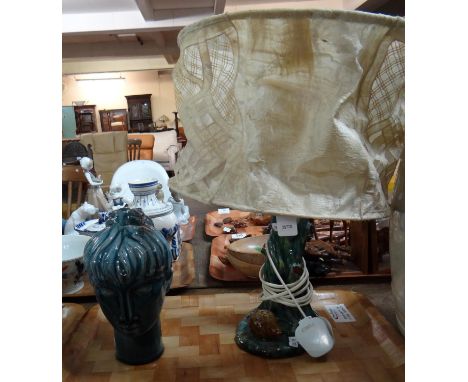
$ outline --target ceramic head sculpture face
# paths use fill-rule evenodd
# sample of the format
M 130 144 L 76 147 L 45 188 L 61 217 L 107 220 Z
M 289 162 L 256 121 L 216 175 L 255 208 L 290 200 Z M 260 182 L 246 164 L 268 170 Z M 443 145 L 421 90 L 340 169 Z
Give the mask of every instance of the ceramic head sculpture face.
M 161 336 L 159 316 L 164 298 L 172 279 L 172 255 L 166 240 L 153 226 L 151 220 L 139 209 L 124 208 L 110 213 L 106 229 L 96 235 L 85 248 L 85 262 L 91 282 L 95 289 L 97 298 L 103 312 L 114 328 L 118 360 L 132 364 L 145 363 L 159 356 L 163 350 L 160 337 Z

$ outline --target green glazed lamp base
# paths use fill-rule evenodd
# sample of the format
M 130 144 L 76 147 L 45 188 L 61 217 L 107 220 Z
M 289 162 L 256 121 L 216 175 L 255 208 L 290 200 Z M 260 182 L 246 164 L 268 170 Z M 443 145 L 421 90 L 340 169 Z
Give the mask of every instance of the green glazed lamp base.
M 273 303 L 276 307 L 274 315 L 277 319 L 278 325 L 281 329 L 281 335 L 273 339 L 264 339 L 258 338 L 254 335 L 249 326 L 250 317 L 253 311 L 243 318 L 238 325 L 235 340 L 236 344 L 243 350 L 252 354 L 267 358 L 284 358 L 299 355 L 304 353 L 303 348 L 299 345 L 291 345 L 290 337 L 294 337 L 294 333 L 300 319 L 302 319 L 302 316 L 297 308 L 287 307 L 279 304 Z M 269 302 L 262 302 L 257 309 L 267 309 Z M 303 308 L 304 312 L 313 315 L 313 313 Z
M 242 319 L 237 328 L 235 339 L 236 344 L 244 351 L 266 358 L 283 358 L 303 354 L 304 350 L 291 337 L 295 337 L 295 332 L 300 320 L 304 317 L 296 307 L 290 307 L 271 301 L 263 301 L 258 307 Z M 298 236 L 280 237 L 276 231 L 272 230 L 269 241 L 267 243 L 270 253 L 277 269 L 286 284 L 297 281 L 304 271 L 302 257 L 307 237 L 310 231 L 310 224 L 307 219 L 300 219 L 298 223 Z M 276 336 L 268 338 L 262 337 L 253 332 L 250 324 L 252 316 L 258 310 L 271 312 L 274 317 L 275 325 L 279 330 Z M 281 284 L 267 259 L 263 268 L 263 278 L 270 283 Z M 301 306 L 307 316 L 315 317 L 316 315 L 310 306 Z M 266 251 L 262 251 L 266 256 Z

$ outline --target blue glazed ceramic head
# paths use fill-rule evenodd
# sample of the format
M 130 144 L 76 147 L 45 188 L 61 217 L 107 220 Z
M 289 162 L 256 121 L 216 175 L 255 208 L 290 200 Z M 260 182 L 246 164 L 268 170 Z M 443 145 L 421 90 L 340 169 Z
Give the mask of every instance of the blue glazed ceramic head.
M 103 312 L 116 331 L 126 336 L 133 337 L 141 336 L 155 328 L 155 324 L 159 325 L 159 315 L 166 292 L 169 288 L 172 277 L 172 271 L 171 267 L 172 259 L 171 251 L 163 235 L 153 227 L 152 221 L 139 209 L 132 209 L 124 208 L 111 213 L 106 223 L 106 229 L 95 235 L 85 248 L 84 253 L 85 264 L 91 283 L 95 287 L 96 296 Z

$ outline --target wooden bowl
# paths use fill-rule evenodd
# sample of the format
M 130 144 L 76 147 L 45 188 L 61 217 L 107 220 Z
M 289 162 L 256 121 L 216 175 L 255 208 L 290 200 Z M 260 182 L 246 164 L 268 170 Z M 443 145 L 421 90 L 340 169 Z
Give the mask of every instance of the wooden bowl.
M 269 235 L 263 235 L 259 236 L 251 237 L 232 242 L 227 248 L 227 257 L 232 266 L 248 277 L 259 279 L 258 273 L 265 260 L 265 256 L 257 250 L 258 248 L 262 248 L 269 238 Z
M 248 263 L 238 259 L 234 256 L 228 252 L 228 257 L 230 264 L 240 272 L 246 276 L 250 278 L 259 279 L 259 273 L 261 266 L 262 265 Z
M 259 265 L 261 266 L 265 261 L 265 257 L 263 254 L 259 253 L 258 248 L 262 248 L 269 239 L 269 234 L 251 237 L 246 238 L 235 241 L 229 245 L 227 249 L 228 255 L 234 256 L 239 260 L 247 263 Z

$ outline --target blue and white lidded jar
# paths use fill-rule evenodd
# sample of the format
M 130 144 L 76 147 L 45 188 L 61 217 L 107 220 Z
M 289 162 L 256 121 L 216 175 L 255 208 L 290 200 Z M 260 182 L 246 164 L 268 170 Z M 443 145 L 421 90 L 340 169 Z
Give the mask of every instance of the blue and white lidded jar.
M 132 208 L 141 208 L 146 215 L 152 219 L 155 228 L 161 231 L 170 245 L 173 259 L 175 262 L 180 255 L 182 244 L 178 220 L 174 212 L 174 208 L 172 203 L 157 199 L 158 187 L 159 181 L 152 179 L 150 180 L 136 180 L 128 183 L 130 190 L 134 195 L 134 199 L 132 204 Z

